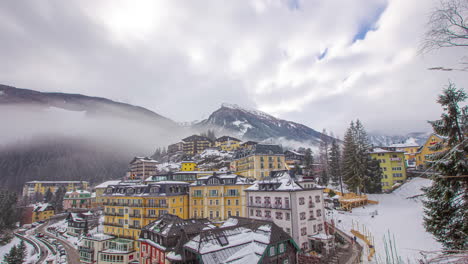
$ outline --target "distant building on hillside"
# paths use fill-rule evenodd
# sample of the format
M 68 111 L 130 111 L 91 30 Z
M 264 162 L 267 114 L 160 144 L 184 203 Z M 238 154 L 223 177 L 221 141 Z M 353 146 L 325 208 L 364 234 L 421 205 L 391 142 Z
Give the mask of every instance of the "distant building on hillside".
M 170 172 L 162 174 L 158 174 L 150 177 L 143 182 L 148 183 L 156 183 L 162 181 L 180 181 L 185 182 L 192 183 L 196 181 L 198 177 L 207 176 L 205 175 L 210 175 L 214 172 L 212 171 L 181 171 L 177 172 Z
M 183 151 L 183 142 L 177 142 L 179 143 L 175 143 L 168 146 L 167 151 L 169 154 L 173 154 L 179 152 L 179 151 Z
M 391 191 L 396 183 L 403 183 L 407 179 L 405 157 L 405 153 L 402 151 L 397 151 L 393 148 L 385 149 L 379 148 L 375 148 L 370 152 L 371 158 L 378 160 L 381 168 L 383 172 L 382 185 L 382 191 Z
M 305 154 L 292 150 L 288 150 L 284 152 L 286 164 L 291 165 L 302 164 L 304 160 L 305 156 Z
M 212 147 L 213 143 L 210 139 L 204 136 L 194 135 L 191 136 L 186 138 L 182 139 L 183 145 L 183 149 L 184 153 L 191 155 L 194 155 L 200 153 L 207 148 Z
M 238 139 L 233 137 L 227 136 L 223 136 L 218 138 L 215 140 L 215 146 L 219 148 L 224 151 L 232 151 L 237 150 L 240 146 L 240 142 L 242 141 Z
M 197 170 L 197 166 L 196 162 L 192 161 L 182 161 L 181 164 L 181 171 L 195 171 Z
M 244 190 L 252 185 L 251 181 L 245 177 L 230 173 L 222 174 L 213 173 L 212 175 L 200 177 L 195 182 L 190 185 L 190 218 L 207 218 L 211 220 L 223 221 L 232 216 L 246 217 L 245 207 L 247 202 Z
M 248 217 L 254 219 L 265 219 L 273 222 L 283 229 L 287 234 L 291 235 L 294 240 L 302 250 L 307 251 L 315 247 L 314 242 L 311 236 L 324 232 L 325 214 L 323 196 L 323 188 L 313 187 L 307 188 L 301 187 L 287 171 L 283 171 L 272 174 L 272 176 L 258 181 L 252 186 L 246 189 L 248 204 L 247 209 Z
M 240 143 L 240 148 L 243 149 L 252 149 L 254 146 L 258 144 L 258 142 L 252 141 L 248 141 Z
M 282 170 L 287 169 L 285 161 L 285 157 L 283 153 L 282 149 L 279 145 L 257 144 L 252 146 L 252 149 L 247 149 L 236 152 L 235 159 L 231 163 L 231 170 L 243 176 L 257 179 L 261 179 L 270 175 L 270 172 L 278 170 Z
M 157 173 L 157 169 L 156 165 L 159 163 L 157 161 L 152 159 L 148 157 L 136 157 L 130 162 L 129 169 L 130 175 L 130 179 L 140 179 L 142 180 Z
M 46 194 L 47 190 L 50 190 L 54 194 L 61 186 L 67 191 L 72 191 L 78 189 L 87 190 L 90 184 L 86 181 L 29 181 L 24 184 L 23 189 L 23 196 L 27 196 L 31 197 L 37 194 L 44 195 Z

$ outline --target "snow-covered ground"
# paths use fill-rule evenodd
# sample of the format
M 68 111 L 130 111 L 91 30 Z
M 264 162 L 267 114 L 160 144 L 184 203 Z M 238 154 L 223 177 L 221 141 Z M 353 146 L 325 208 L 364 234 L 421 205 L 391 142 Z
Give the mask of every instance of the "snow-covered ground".
M 0 247 L 0 263 L 3 263 L 4 257 L 7 253 L 8 254 L 11 249 L 14 245 L 19 246 L 21 241 L 22 240 L 15 236 L 9 243 L 5 245 Z M 34 254 L 34 247 L 28 243 L 25 242 L 27 255 L 24 263 L 34 263 L 36 262 L 39 255 L 38 254 Z
M 420 178 L 414 178 L 403 185 L 392 193 L 388 194 L 381 194 L 369 195 L 370 199 L 379 201 L 378 205 L 369 205 L 364 208 L 354 208 L 351 213 L 347 212 L 333 211 L 329 212 L 329 218 L 333 218 L 338 227 L 344 231 L 349 232 L 354 224 L 355 229 L 358 224 L 361 232 L 365 228 L 374 238 L 376 253 L 376 258 L 373 259 L 372 263 L 384 263 L 385 255 L 385 249 L 384 236 L 387 238 L 389 233 L 396 243 L 397 252 L 405 263 L 417 263 L 417 259 L 421 259 L 420 250 L 439 250 L 443 247 L 437 242 L 431 234 L 425 231 L 423 224 L 423 207 L 421 198 L 411 199 L 406 198 L 422 194 L 421 187 L 428 186 L 431 184 L 431 180 Z M 371 216 L 376 213 L 374 217 Z

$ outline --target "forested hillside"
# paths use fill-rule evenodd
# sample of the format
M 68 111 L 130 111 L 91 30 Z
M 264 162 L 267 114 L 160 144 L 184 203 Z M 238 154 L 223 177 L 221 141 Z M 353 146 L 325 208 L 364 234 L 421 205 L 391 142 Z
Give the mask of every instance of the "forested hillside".
M 14 190 L 20 191 L 24 182 L 34 180 L 85 180 L 95 184 L 105 180 L 123 177 L 125 173 L 132 154 L 112 147 L 104 147 L 88 140 L 73 138 L 59 138 L 43 137 L 24 142 L 0 147 L 0 186 Z

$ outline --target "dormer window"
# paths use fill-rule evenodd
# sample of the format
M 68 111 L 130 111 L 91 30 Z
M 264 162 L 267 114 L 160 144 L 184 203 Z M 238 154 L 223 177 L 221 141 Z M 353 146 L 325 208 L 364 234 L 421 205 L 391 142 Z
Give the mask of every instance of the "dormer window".
M 110 193 L 108 194 L 112 193 L 112 188 L 107 188 L 106 191 L 106 193 Z
M 127 191 L 128 194 L 133 194 L 135 190 L 132 188 L 128 188 Z

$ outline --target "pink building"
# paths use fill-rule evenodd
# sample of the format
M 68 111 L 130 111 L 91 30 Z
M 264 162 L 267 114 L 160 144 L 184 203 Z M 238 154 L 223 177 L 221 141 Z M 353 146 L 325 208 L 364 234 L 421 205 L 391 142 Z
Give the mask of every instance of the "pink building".
M 67 211 L 69 210 L 76 209 L 87 209 L 91 208 L 92 200 L 93 198 L 90 192 L 81 190 L 77 190 L 75 191 L 71 191 L 66 193 L 64 197 L 63 204 L 63 209 Z

